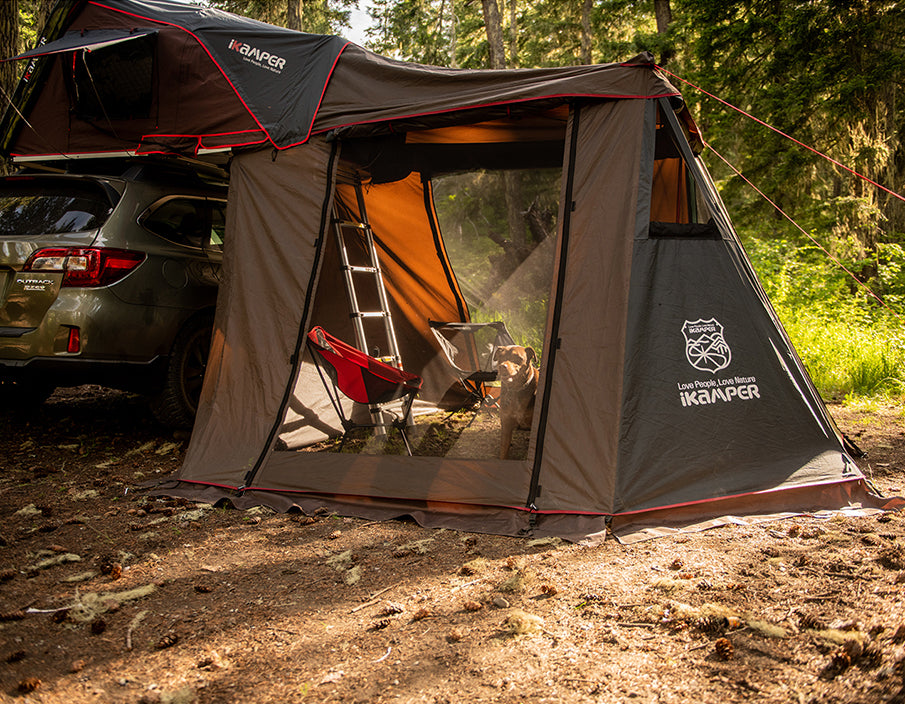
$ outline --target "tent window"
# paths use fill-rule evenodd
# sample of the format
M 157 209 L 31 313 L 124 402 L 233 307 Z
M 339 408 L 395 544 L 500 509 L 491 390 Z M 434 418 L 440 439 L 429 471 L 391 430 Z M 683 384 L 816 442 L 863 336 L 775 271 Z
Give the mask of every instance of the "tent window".
M 547 168 L 547 155 L 540 155 L 542 167 L 500 170 L 484 166 L 430 178 L 424 171 L 412 173 L 399 180 L 385 183 L 365 182 L 362 191 L 381 266 L 403 370 L 420 375 L 425 381 L 414 407 L 414 425 L 406 431 L 414 456 L 498 461 L 507 436 L 496 401 L 502 393 L 522 399 L 506 417 L 517 420 L 505 458 L 516 462 L 528 459 L 531 443 L 532 391 L 544 358 L 544 339 L 552 285 L 559 210 L 561 167 Z M 351 316 L 380 309 L 369 269 L 370 261 L 353 227 L 344 228 L 342 240 L 349 266 L 341 265 L 340 248 L 332 231 L 327 238 L 312 307 L 312 325 L 319 325 L 346 343 L 357 344 Z M 325 381 L 309 365 L 301 369 L 275 446 L 280 449 L 336 453 L 341 442 L 323 438 L 339 421 L 324 391 Z M 393 429 L 387 433 L 354 431 L 342 447 L 342 453 L 405 454 L 399 434 Z M 383 318 L 363 319 L 367 350 L 372 357 L 388 357 Z M 342 179 L 336 189 L 338 222 L 358 221 L 355 188 Z M 495 162 L 494 145 L 461 145 L 458 165 Z M 464 320 L 474 323 L 501 323 L 505 325 L 450 333 L 445 344 L 435 340 L 434 330 Z M 355 423 L 368 422 L 368 405 L 342 399 Z M 355 278 L 355 310 L 342 278 L 353 269 Z M 520 353 L 513 350 L 497 351 L 512 340 L 526 351 L 521 359 L 509 358 Z M 504 393 L 504 374 L 511 382 Z
M 503 320 L 518 344 L 534 348 L 540 358 L 542 353 L 549 292 L 552 283 L 554 250 L 559 202 L 561 168 L 515 171 L 476 171 L 434 179 L 434 196 L 440 227 L 456 276 L 473 318 L 478 321 Z
M 71 55 L 64 56 L 63 60 L 72 62 L 70 89 L 74 113 L 79 118 L 94 121 L 144 119 L 151 117 L 154 79 L 154 58 L 156 42 L 156 34 L 149 35 L 109 46 L 93 51 L 81 51 Z
M 651 220 L 656 222 L 686 224 L 705 223 L 710 219 L 710 214 L 700 196 L 695 181 L 682 156 L 669 126 L 662 123 L 662 118 L 657 128 L 651 204 Z

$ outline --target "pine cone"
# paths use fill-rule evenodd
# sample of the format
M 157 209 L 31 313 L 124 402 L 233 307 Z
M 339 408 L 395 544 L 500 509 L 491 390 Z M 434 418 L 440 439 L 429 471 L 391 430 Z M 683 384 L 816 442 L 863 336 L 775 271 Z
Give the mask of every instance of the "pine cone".
M 375 631 L 382 630 L 388 627 L 391 623 L 391 619 L 387 618 L 383 618 L 375 622 L 368 630 Z
M 0 571 L 0 582 L 4 582 L 8 581 L 12 579 L 16 576 L 17 572 L 15 569 L 4 569 Z
M 17 688 L 18 692 L 25 694 L 33 692 L 40 687 L 42 683 L 40 679 L 34 678 L 27 678 L 19 681 Z
M 882 648 L 874 644 L 869 644 L 864 647 L 859 661 L 861 668 L 870 670 L 878 668 L 882 664 L 883 656 Z
M 468 612 L 475 612 L 481 610 L 484 606 L 479 602 L 471 600 L 467 600 L 463 605 L 463 609 Z
M 718 657 L 723 660 L 730 660 L 733 656 L 733 647 L 731 642 L 728 638 L 722 637 L 715 641 L 714 646 L 715 652 Z
M 414 613 L 412 617 L 412 621 L 419 621 L 429 617 L 432 615 L 428 609 L 424 608 L 420 608 Z
M 26 615 L 23 610 L 16 610 L 18 611 L 4 612 L 0 612 L 0 622 L 5 622 L 21 620 L 25 619 Z
M 901 570 L 905 569 L 905 548 L 901 545 L 893 545 L 880 551 L 877 558 L 880 564 L 884 567 L 891 570 Z
M 832 680 L 847 670 L 851 664 L 851 658 L 845 651 L 840 649 L 833 654 L 830 660 L 820 673 L 821 677 L 828 680 Z
M 556 586 L 551 584 L 544 584 L 539 588 L 543 594 L 547 596 L 553 596 L 557 594 L 558 590 Z
M 168 648 L 173 646 L 177 644 L 179 640 L 179 635 L 172 633 L 164 635 L 156 644 L 156 649 L 160 650 Z
M 386 601 L 384 607 L 380 611 L 379 615 L 384 617 L 396 615 L 404 613 L 404 608 L 400 604 L 390 601 Z
M 728 622 L 725 617 L 712 615 L 699 618 L 694 624 L 697 629 L 706 633 L 713 634 L 720 634 L 724 633 L 728 626 Z
M 825 630 L 826 626 L 820 619 L 812 614 L 805 612 L 800 612 L 797 614 L 800 627 L 807 630 Z
M 580 596 L 581 601 L 586 602 L 596 602 L 605 601 L 606 597 L 597 593 L 585 593 Z

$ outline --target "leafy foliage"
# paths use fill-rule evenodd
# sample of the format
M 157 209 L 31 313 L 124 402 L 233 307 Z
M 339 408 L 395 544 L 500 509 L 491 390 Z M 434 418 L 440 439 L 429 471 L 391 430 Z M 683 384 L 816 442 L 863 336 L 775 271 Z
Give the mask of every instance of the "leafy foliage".
M 341 34 L 344 27 L 349 27 L 350 9 L 358 4 L 356 0 L 208 0 L 209 4 L 223 10 L 273 24 L 297 29 L 314 34 Z

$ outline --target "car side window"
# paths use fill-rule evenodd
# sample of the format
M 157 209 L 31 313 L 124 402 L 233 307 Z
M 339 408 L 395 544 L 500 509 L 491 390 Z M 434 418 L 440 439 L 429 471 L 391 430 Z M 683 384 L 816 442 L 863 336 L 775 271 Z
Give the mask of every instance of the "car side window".
M 158 205 L 151 208 L 141 219 L 141 224 L 155 234 L 177 244 L 204 249 L 212 245 L 221 245 L 223 240 L 224 219 L 222 213 L 217 213 L 217 207 L 212 208 L 210 202 L 202 198 L 186 198 L 178 197 L 169 199 Z
M 210 245 L 217 249 L 221 249 L 225 239 L 226 217 L 225 211 L 227 207 L 225 203 L 214 202 L 209 204 L 211 205 L 211 220 Z

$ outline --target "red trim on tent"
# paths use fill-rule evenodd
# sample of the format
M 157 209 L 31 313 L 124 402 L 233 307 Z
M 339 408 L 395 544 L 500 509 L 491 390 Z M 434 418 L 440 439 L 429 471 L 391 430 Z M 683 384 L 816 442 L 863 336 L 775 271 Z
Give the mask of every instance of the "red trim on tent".
M 114 12 L 146 21 L 174 28 L 185 32 L 195 39 L 218 69 L 232 89 L 243 106 L 252 117 L 255 122 L 268 137 L 273 144 L 273 141 L 266 129 L 261 123 L 245 102 L 225 72 L 198 36 L 186 28 L 176 24 L 150 18 L 108 6 L 96 0 L 89 0 L 88 4 Z
M 229 78 L 227 74 L 211 53 L 203 41 L 193 32 L 179 25 L 146 17 L 108 6 L 96 0 L 89 0 L 89 4 L 114 12 L 139 19 L 175 28 L 184 31 L 196 40 L 230 86 L 238 99 L 249 114 L 267 137 L 267 139 L 275 148 L 280 150 L 303 144 L 310 139 L 315 120 L 328 84 L 339 59 L 345 49 L 351 42 L 347 42 L 340 49 L 324 84 L 320 99 L 309 124 L 307 135 L 299 142 L 281 147 L 277 145 L 268 131 L 263 125 L 242 97 L 236 87 Z
M 613 513 L 602 513 L 583 511 L 545 511 L 537 510 L 533 513 L 544 514 L 561 514 L 565 513 L 579 515 L 595 515 L 622 516 L 637 515 L 655 511 L 675 509 L 685 507 L 753 496 L 773 494 L 795 489 L 803 489 L 821 486 L 841 485 L 863 481 L 863 477 L 856 477 L 849 479 L 791 485 L 756 491 L 714 497 L 636 510 Z
M 837 481 L 816 482 L 787 486 L 704 499 L 617 513 L 588 511 L 564 510 L 533 510 L 524 506 L 497 504 L 475 503 L 463 501 L 437 500 L 446 503 L 489 508 L 506 509 L 540 515 L 566 515 L 603 517 L 608 516 L 614 517 L 636 515 L 657 511 L 675 509 L 685 507 L 753 496 L 776 494 L 784 491 L 824 486 L 842 485 L 863 482 L 863 476 Z M 289 489 L 277 489 L 260 486 L 241 487 L 243 492 L 252 491 L 281 494 L 292 494 L 327 497 L 335 495 L 328 492 L 324 492 Z M 430 501 L 434 499 L 412 499 L 396 497 L 342 494 L 353 498 L 370 499 L 378 499 L 391 502 L 409 503 L 415 501 Z M 193 480 L 179 479 L 178 481 L 197 485 L 210 486 L 238 491 L 238 487 Z
M 325 82 L 319 99 L 310 123 L 308 133 L 302 141 L 282 147 L 276 147 L 279 149 L 284 149 L 299 145 L 308 141 L 313 133 L 313 126 L 322 103 L 330 80 L 341 56 L 344 51 L 352 42 L 347 42 L 339 51 Z

